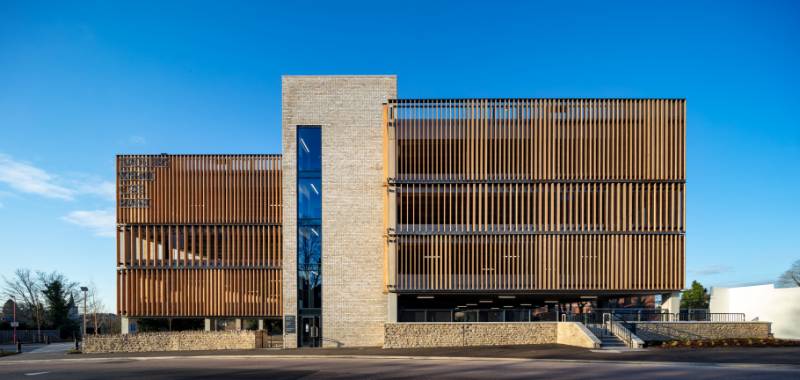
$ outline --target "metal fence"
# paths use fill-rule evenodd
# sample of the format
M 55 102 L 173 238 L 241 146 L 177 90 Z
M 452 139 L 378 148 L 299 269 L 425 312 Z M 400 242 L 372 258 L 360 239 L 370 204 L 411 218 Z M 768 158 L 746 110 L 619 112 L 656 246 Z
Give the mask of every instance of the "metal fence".
M 399 316 L 399 322 L 529 322 L 546 321 L 579 322 L 585 324 L 596 323 L 603 323 L 603 314 L 610 314 L 614 320 L 627 324 L 633 322 L 666 322 L 689 321 L 712 322 L 745 322 L 745 313 L 711 313 L 705 309 L 693 309 L 683 310 L 678 313 L 669 313 L 665 311 L 654 309 L 597 309 L 584 313 L 564 313 L 555 311 L 543 312 L 537 312 L 531 309 L 495 308 L 492 309 L 402 309 Z
M 497 308 L 497 309 L 405 309 L 400 311 L 399 316 L 399 322 L 540 322 L 549 321 L 554 322 L 559 320 L 557 316 L 556 312 L 537 313 L 530 309 Z
M 712 313 L 707 310 L 697 309 L 689 309 L 687 310 L 682 310 L 678 313 L 676 313 L 676 319 L 679 321 L 695 321 L 718 322 L 745 322 L 745 313 Z
M 562 317 L 562 320 L 578 321 L 586 323 L 599 323 L 605 313 L 611 314 L 616 319 L 625 322 L 668 322 L 689 321 L 712 322 L 745 322 L 745 313 L 712 313 L 705 309 L 694 309 L 682 310 L 677 313 L 670 313 L 665 311 L 652 309 L 603 309 L 595 309 L 587 313 L 566 313 L 567 317 Z
M 61 341 L 58 330 L 41 330 L 41 334 L 38 330 L 17 330 L 16 334 L 18 341 L 25 343 L 37 343 L 49 341 Z M 12 343 L 13 335 L 13 330 L 0 330 L 0 343 Z

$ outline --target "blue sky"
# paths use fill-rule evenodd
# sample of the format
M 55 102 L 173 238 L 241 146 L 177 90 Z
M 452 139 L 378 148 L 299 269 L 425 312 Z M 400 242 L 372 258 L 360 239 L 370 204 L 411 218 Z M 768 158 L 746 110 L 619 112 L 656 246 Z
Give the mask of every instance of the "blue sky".
M 277 7 L 263 2 L 72 2 L 0 1 L 0 275 L 8 276 L 16 267 L 62 272 L 80 282 L 95 282 L 112 310 L 115 290 L 113 223 L 114 155 L 122 153 L 280 153 L 280 76 L 284 74 L 398 74 L 400 97 L 686 97 L 688 104 L 688 188 L 687 278 L 718 286 L 772 281 L 800 256 L 800 130 L 799 125 L 800 9 L 796 2 L 689 2 L 571 3 L 562 7 L 554 3 L 378 2 L 326 5 L 300 1 Z

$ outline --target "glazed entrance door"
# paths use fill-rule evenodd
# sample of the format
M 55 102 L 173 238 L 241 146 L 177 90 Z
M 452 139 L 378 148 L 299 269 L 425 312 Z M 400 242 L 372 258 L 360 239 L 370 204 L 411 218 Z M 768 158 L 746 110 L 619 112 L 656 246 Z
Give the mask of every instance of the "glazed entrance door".
M 300 347 L 320 347 L 321 343 L 321 325 L 319 316 L 305 316 L 301 318 L 300 341 Z

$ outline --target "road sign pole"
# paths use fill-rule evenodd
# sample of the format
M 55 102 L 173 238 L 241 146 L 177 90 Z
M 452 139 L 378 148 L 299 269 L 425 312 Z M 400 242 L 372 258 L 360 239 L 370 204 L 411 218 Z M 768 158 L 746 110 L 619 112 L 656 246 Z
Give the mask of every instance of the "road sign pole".
M 88 287 L 82 287 L 80 288 L 84 295 L 84 307 L 83 320 L 83 324 L 81 336 L 82 341 L 85 337 L 86 331 L 87 305 Z M 96 325 L 95 328 L 96 330 Z

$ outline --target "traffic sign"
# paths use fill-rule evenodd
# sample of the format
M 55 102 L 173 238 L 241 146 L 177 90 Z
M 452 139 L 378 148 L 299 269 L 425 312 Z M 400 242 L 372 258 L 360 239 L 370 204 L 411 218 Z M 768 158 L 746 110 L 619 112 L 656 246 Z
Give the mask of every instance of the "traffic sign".
M 18 327 L 19 327 L 19 322 L 12 322 L 11 321 L 10 326 L 15 328 Z

